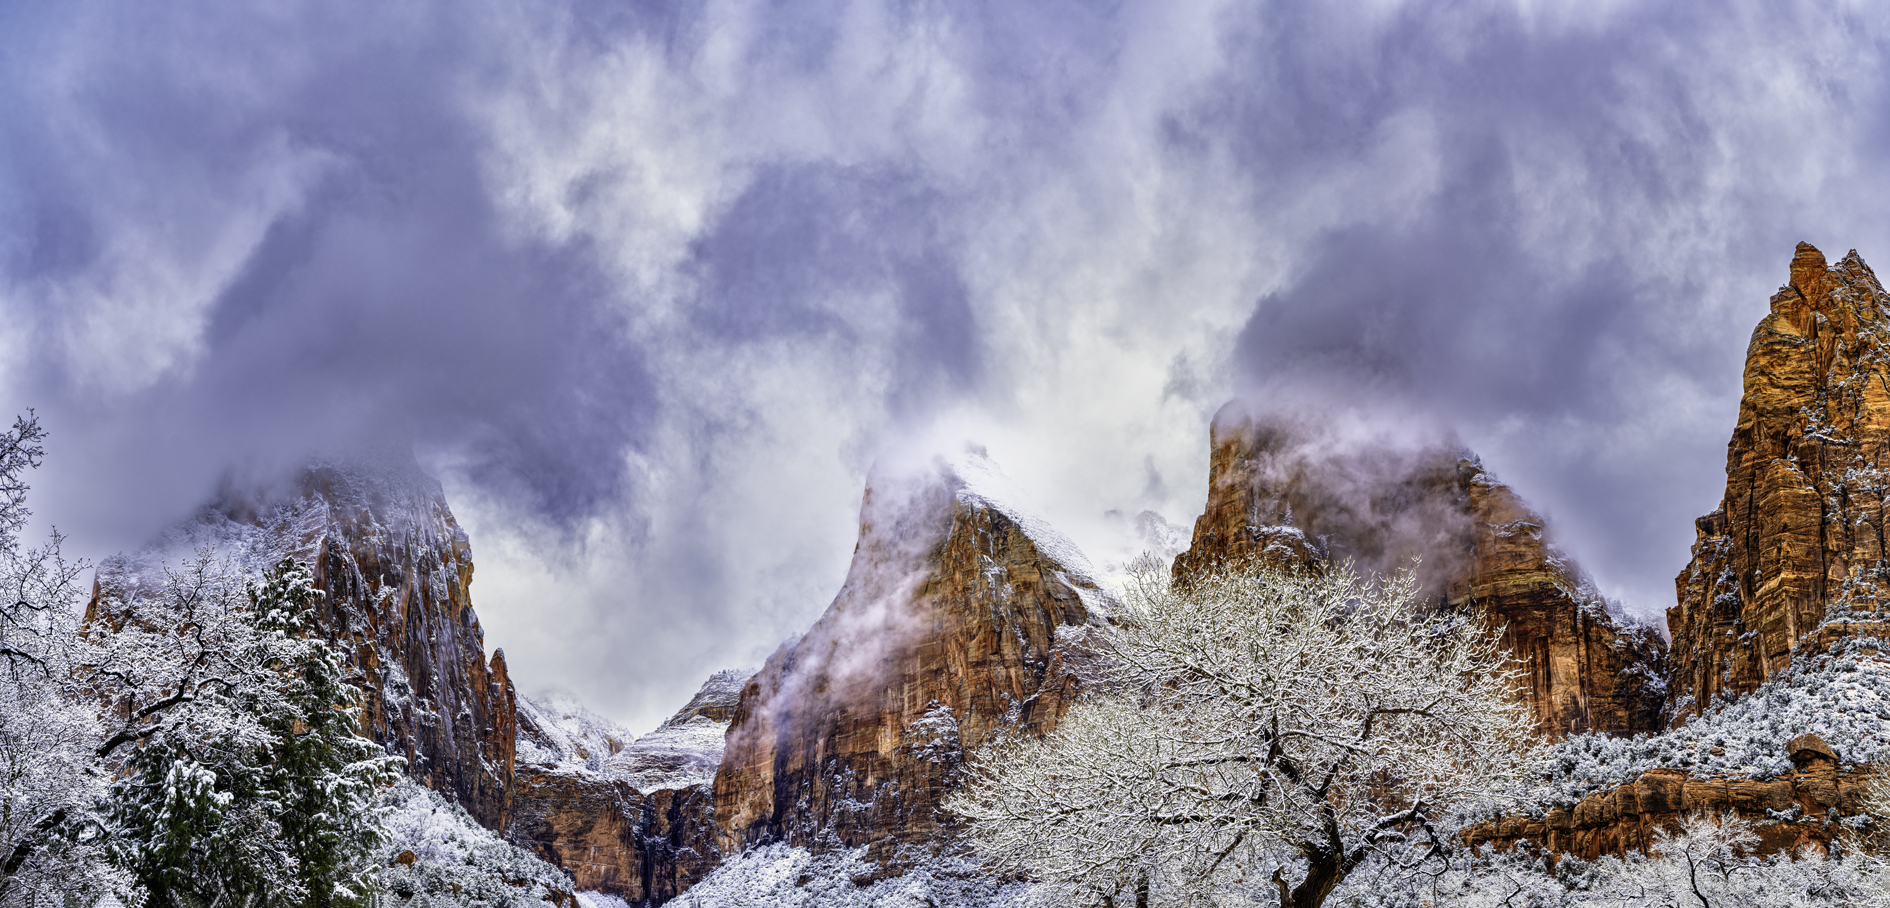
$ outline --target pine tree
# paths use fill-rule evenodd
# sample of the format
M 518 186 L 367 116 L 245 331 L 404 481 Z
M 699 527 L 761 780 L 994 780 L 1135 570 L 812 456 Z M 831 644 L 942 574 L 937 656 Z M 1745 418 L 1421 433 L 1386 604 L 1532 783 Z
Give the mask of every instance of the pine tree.
M 357 734 L 359 715 L 355 691 L 346 683 L 341 654 L 317 634 L 312 619 L 320 596 L 306 567 L 286 559 L 248 589 L 247 608 L 235 610 L 219 632 L 227 642 L 228 675 L 196 704 L 189 719 L 166 726 L 135 749 L 109 799 L 116 857 L 147 887 L 157 906 L 243 906 L 247 908 L 331 908 L 366 904 L 372 886 L 373 854 L 382 833 L 372 810 L 378 790 L 395 782 L 400 762 Z
M 316 634 L 312 621 L 321 595 L 306 567 L 286 559 L 250 594 L 260 630 L 272 635 L 285 685 L 282 707 L 267 720 L 277 743 L 264 775 L 264 788 L 280 799 L 279 821 L 310 908 L 365 904 L 371 883 L 372 857 L 382 837 L 381 827 L 371 814 L 380 789 L 394 784 L 402 761 L 388 756 L 377 745 L 357 734 L 360 718 L 357 691 L 346 683 L 342 654 Z

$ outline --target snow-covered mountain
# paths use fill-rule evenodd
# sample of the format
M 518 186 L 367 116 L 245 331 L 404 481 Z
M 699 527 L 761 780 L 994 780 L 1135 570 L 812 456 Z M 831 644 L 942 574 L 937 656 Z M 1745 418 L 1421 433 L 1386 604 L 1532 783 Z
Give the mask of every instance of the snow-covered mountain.
M 409 455 L 381 452 L 373 457 L 318 459 L 282 483 L 243 487 L 227 485 L 217 500 L 140 552 L 102 561 L 97 572 L 101 596 L 162 580 L 162 568 L 208 551 L 232 570 L 252 576 L 286 556 L 309 563 L 325 596 L 320 619 L 326 635 L 346 647 L 364 695 L 364 733 L 408 761 L 409 775 L 450 796 L 487 827 L 502 828 L 508 817 L 517 701 L 501 650 L 489 660 L 470 592 L 473 570 L 470 542 L 454 518 L 437 481 L 422 471 Z

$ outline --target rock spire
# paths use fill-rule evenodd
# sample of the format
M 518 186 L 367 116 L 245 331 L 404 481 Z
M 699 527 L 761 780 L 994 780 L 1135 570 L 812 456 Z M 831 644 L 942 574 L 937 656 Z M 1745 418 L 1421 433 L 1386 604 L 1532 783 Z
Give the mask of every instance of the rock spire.
M 1673 639 L 1675 719 L 1698 713 L 1716 700 L 1747 694 L 1803 653 L 1882 622 L 1890 586 L 1890 561 L 1886 561 L 1885 501 L 1890 492 L 1890 324 L 1890 298 L 1855 250 L 1833 266 L 1810 244 L 1799 243 L 1789 268 L 1789 282 L 1775 293 L 1749 341 L 1739 417 L 1727 449 L 1725 494 L 1718 508 L 1697 520 L 1692 559 L 1676 578 L 1677 603 L 1666 616 Z

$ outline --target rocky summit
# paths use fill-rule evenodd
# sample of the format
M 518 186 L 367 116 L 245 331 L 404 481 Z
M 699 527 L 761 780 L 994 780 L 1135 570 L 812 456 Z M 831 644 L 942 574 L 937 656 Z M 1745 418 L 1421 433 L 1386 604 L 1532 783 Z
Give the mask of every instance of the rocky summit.
M 1224 566 L 1258 565 L 1302 569 L 1346 560 L 1369 574 L 1415 565 L 1426 594 L 1443 607 L 1478 606 L 1501 632 L 1522 673 L 1521 690 L 1544 733 L 1557 737 L 1591 731 L 1630 733 L 1658 727 L 1665 694 L 1666 646 L 1656 631 L 1615 615 L 1572 561 L 1547 541 L 1545 521 L 1468 453 L 1445 444 L 1372 432 L 1332 434 L 1329 426 L 1262 412 L 1239 400 L 1224 407 L 1212 422 L 1208 499 L 1188 549 L 1173 562 L 1177 583 Z
M 1718 700 L 1750 693 L 1808 648 L 1815 650 L 1867 628 L 1880 628 L 1890 587 L 1890 561 L 1886 561 L 1885 501 L 1890 492 L 1890 330 L 1890 298 L 1855 250 L 1831 267 L 1817 248 L 1800 242 L 1790 265 L 1789 282 L 1774 294 L 1749 343 L 1738 420 L 1728 445 L 1725 494 L 1718 508 L 1698 520 L 1691 561 L 1676 579 L 1678 603 L 1667 612 L 1673 648 L 1676 720 L 1698 713 Z
M 938 807 L 953 786 L 964 755 L 1008 734 L 1041 734 L 1059 720 L 1075 691 L 1075 679 L 1062 665 L 1069 644 L 1111 604 L 1079 550 L 1024 507 L 987 459 L 975 451 L 952 463 L 931 462 L 910 470 L 876 469 L 865 494 L 859 539 L 845 585 L 826 612 L 805 635 L 778 650 L 742 691 L 714 788 L 719 844 L 725 854 L 770 841 L 821 848 L 869 846 L 869 856 L 882 866 L 898 866 L 901 848 L 925 849 L 950 825 Z
M 325 598 L 323 629 L 347 647 L 365 694 L 364 732 L 409 761 L 410 773 L 516 844 L 570 873 L 577 888 L 648 906 L 672 900 L 744 849 L 778 844 L 845 856 L 856 886 L 918 866 L 953 841 L 953 820 L 940 812 L 967 755 L 1015 736 L 1048 734 L 1080 691 L 1092 633 L 1117 607 L 1080 550 L 1029 509 L 980 450 L 953 458 L 876 467 L 864 493 L 858 541 L 844 586 L 819 620 L 755 671 L 720 672 L 658 729 L 638 737 L 568 701 L 517 698 L 500 652 L 488 660 L 470 597 L 471 552 L 438 487 L 408 457 L 314 464 L 270 492 L 229 493 L 145 553 L 100 565 L 101 588 L 206 543 L 254 569 L 290 554 L 313 565 Z M 1524 840 L 1589 857 L 1645 846 L 1680 814 L 1702 808 L 1767 820 L 1766 849 L 1830 841 L 1829 818 L 1854 815 L 1865 778 L 1856 724 L 1805 698 L 1821 690 L 1845 704 L 1882 662 L 1851 639 L 1881 634 L 1887 584 L 1884 500 L 1890 495 L 1890 339 L 1885 291 L 1854 252 L 1835 266 L 1802 243 L 1749 348 L 1739 420 L 1728 447 L 1726 492 L 1719 508 L 1703 518 L 1669 618 L 1672 652 L 1654 629 L 1621 616 L 1555 544 L 1544 518 L 1455 443 L 1341 425 L 1345 413 L 1297 417 L 1235 401 L 1213 419 L 1206 505 L 1171 573 L 1178 584 L 1231 565 L 1321 570 L 1342 562 L 1372 574 L 1417 562 L 1418 582 L 1434 608 L 1480 608 L 1514 658 L 1518 689 L 1568 773 L 1546 777 L 1541 812 L 1478 824 L 1467 838 L 1503 846 Z
M 187 556 L 192 550 L 209 551 L 254 574 L 287 555 L 310 565 L 325 596 L 319 617 L 323 632 L 346 649 L 363 695 L 363 733 L 407 761 L 409 775 L 460 803 L 474 819 L 490 828 L 502 828 L 509 815 L 516 726 L 516 696 L 501 650 L 486 660 L 483 633 L 469 597 L 473 568 L 468 538 L 449 510 L 439 483 L 420 469 L 410 455 L 382 452 L 375 457 L 313 462 L 284 484 L 249 489 L 227 484 L 216 500 L 142 552 L 101 563 L 98 583 L 108 588 L 132 572 L 156 573 L 164 561 Z

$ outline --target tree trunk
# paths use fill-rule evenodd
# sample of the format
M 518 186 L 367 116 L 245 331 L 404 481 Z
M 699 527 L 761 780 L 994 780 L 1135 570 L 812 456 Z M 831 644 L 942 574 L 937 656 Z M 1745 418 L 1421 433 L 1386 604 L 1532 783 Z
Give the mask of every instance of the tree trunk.
M 1273 881 L 1280 894 L 1280 908 L 1321 908 L 1336 886 L 1350 871 L 1356 862 L 1349 859 L 1342 847 L 1322 848 L 1302 852 L 1308 861 L 1307 875 L 1296 885 L 1289 888 L 1283 874 L 1283 869 L 1275 868 Z

